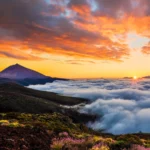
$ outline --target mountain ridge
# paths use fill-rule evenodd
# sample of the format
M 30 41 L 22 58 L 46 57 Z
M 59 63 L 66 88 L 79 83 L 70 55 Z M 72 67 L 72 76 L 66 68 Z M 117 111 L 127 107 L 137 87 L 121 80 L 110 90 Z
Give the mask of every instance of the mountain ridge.
M 18 64 L 14 64 L 16 65 L 12 65 L 6 68 L 0 72 L 0 77 L 12 79 L 19 79 L 32 78 L 41 79 L 49 77 L 47 76 L 46 76 L 38 72 L 31 69 L 30 69 Z
M 68 79 L 58 78 L 53 78 L 49 76 L 47 76 L 31 69 L 25 67 L 19 64 L 14 64 L 16 65 L 12 65 L 6 68 L 0 72 L 0 84 L 5 83 L 14 82 L 12 83 L 17 83 L 21 85 L 26 86 L 40 84 L 50 83 L 56 80 L 66 80 Z

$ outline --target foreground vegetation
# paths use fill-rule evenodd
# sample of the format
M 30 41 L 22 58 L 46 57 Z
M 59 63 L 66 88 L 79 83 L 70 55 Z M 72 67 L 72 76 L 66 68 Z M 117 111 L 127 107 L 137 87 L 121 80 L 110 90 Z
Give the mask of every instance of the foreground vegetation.
M 70 118 L 58 113 L 40 114 L 13 113 L 0 113 L 0 149 L 3 150 L 11 150 L 9 149 L 15 150 L 19 149 L 24 150 L 48 150 L 52 149 L 53 150 L 150 150 L 150 134 L 142 134 L 124 135 L 116 136 L 102 133 L 94 131 L 88 128 L 83 124 L 78 123 L 74 123 Z

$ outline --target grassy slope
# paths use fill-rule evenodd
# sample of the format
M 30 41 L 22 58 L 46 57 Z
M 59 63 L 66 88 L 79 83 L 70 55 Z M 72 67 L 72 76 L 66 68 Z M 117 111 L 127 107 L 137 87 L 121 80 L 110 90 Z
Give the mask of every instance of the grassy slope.
M 85 123 L 89 121 L 90 120 L 94 120 L 96 119 L 94 115 L 81 114 L 74 110 L 60 107 L 60 103 L 62 105 L 74 105 L 87 102 L 87 100 L 79 98 L 76 98 L 61 96 L 57 94 L 51 92 L 47 92 L 30 89 L 24 87 L 14 83 L 7 83 L 3 84 L 0 84 L 0 112 L 12 112 L 31 113 L 48 113 L 57 112 L 68 116 L 72 118 L 74 122 L 81 122 Z
M 60 108 L 59 104 L 70 105 L 74 105 L 87 101 L 84 99 L 67 97 L 58 95 L 54 93 L 41 91 L 30 89 L 24 87 L 14 83 L 7 83 L 3 84 L 0 84 L 0 111 L 3 112 L 8 112 L 12 111 L 19 112 L 38 113 L 51 112 L 58 112 L 64 109 Z
M 88 102 L 87 101 L 86 99 L 78 98 L 69 97 L 65 96 L 61 96 L 57 94 L 50 92 L 40 91 L 27 88 L 24 87 L 20 85 L 13 83 L 6 83 L 4 84 L 0 84 L 0 91 L 8 92 L 9 93 L 13 93 L 20 94 L 26 96 L 31 96 L 35 98 L 39 98 L 43 99 L 56 103 L 64 105 L 74 105 L 79 104 L 84 102 Z

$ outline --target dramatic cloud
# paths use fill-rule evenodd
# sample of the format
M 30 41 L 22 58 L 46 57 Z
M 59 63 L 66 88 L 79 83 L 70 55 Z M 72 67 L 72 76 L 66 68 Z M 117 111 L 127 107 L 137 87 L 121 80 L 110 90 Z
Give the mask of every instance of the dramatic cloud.
M 150 54 L 150 41 L 147 45 L 142 48 L 142 52 L 146 54 Z
M 95 14 L 100 15 L 106 16 L 104 15 L 106 15 L 110 17 L 119 18 L 126 16 L 130 16 L 129 15 L 138 17 L 149 16 L 150 14 L 149 7 L 150 9 L 149 4 L 150 4 L 149 0 L 125 0 L 127 1 L 121 0 L 115 0 L 111 1 L 101 0 L 95 0 L 96 3 L 98 7 L 97 8 L 95 12 Z
M 85 113 L 96 114 L 103 117 L 97 120 L 93 123 L 88 123 L 88 126 L 96 130 L 100 129 L 104 129 L 108 132 L 110 132 L 114 134 L 135 133 L 142 131 L 143 132 L 150 132 L 150 127 L 149 129 L 150 122 L 150 118 L 148 114 L 150 113 L 150 86 L 149 88 L 150 80 L 148 79 L 142 79 L 138 81 L 134 81 L 131 79 L 118 79 L 114 80 L 102 79 L 97 80 L 84 80 L 56 81 L 52 83 L 48 83 L 44 85 L 32 85 L 28 87 L 40 90 L 49 91 L 55 92 L 64 95 L 68 95 L 76 97 L 80 97 L 89 99 L 91 103 L 84 106 L 80 111 Z
M 8 54 L 10 50 L 16 53 L 16 47 L 20 49 L 20 53 L 26 53 L 26 51 L 31 50 L 34 52 L 62 55 L 68 55 L 74 57 L 91 58 L 107 60 L 120 61 L 130 56 L 130 49 L 126 40 L 126 34 L 134 30 L 140 35 L 148 37 L 149 35 L 147 31 L 150 27 L 149 23 L 150 17 L 149 18 L 150 10 L 149 5 L 149 0 L 135 0 L 134 2 L 130 0 L 115 0 L 111 1 L 101 0 L 59 0 L 55 1 L 39 0 L 1 0 L 0 3 L 0 51 L 7 50 L 6 54 L 2 57 L 13 57 L 12 54 Z M 28 59 L 35 59 L 27 55 Z
M 98 7 L 96 11 L 94 12 L 98 15 L 103 15 L 103 16 L 107 15 L 108 16 L 118 18 L 123 16 L 121 15 L 129 14 L 133 11 L 132 4 L 131 5 L 131 0 L 125 0 L 127 1 L 121 0 L 115 0 L 111 1 L 103 0 L 95 0 L 97 5 L 98 5 Z

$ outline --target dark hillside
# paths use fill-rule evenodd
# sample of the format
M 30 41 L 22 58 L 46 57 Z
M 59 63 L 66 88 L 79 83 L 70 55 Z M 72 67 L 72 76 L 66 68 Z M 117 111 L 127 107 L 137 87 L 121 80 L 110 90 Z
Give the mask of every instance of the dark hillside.
M 78 98 L 69 97 L 65 96 L 61 96 L 57 94 L 50 92 L 40 91 L 32 89 L 27 88 L 17 84 L 13 83 L 7 83 L 3 84 L 0 84 L 0 86 L 1 98 L 4 93 L 13 94 L 17 95 L 16 96 L 21 98 L 22 96 L 38 98 L 46 100 L 52 102 L 59 104 L 66 105 L 76 105 L 82 103 L 89 102 L 86 99 Z M 6 96 L 5 94 L 4 96 Z
M 57 94 L 51 92 L 47 92 L 30 89 L 14 83 L 7 83 L 3 84 L 0 84 L 0 112 L 5 112 L 3 113 L 10 112 L 30 113 L 50 113 L 57 112 L 65 115 L 68 116 L 73 119 L 74 122 L 80 122 L 85 123 L 91 120 L 91 121 L 96 119 L 96 116 L 93 115 L 81 114 L 75 110 L 74 109 L 70 109 L 64 108 L 61 106 L 59 105 L 70 105 L 70 106 L 82 103 L 86 103 L 88 101 L 87 100 L 79 98 L 75 98 L 63 96 L 61 96 Z

